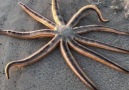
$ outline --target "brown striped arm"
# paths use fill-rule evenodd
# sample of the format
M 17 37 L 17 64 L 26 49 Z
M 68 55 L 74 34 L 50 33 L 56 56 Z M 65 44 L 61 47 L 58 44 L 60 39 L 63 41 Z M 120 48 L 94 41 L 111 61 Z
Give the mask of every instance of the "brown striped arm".
M 58 2 L 57 4 L 57 0 L 52 0 L 52 11 L 53 17 L 57 25 L 64 25 L 65 24 L 60 12 Z
M 104 26 L 100 25 L 88 25 L 86 26 L 82 26 L 73 28 L 74 32 L 78 34 L 82 34 L 92 32 L 105 32 L 112 33 L 120 35 L 129 35 L 129 33 L 127 32 L 120 31 L 115 29 Z
M 24 39 L 32 39 L 37 38 L 50 37 L 54 37 L 55 34 L 56 36 L 56 31 L 55 31 L 48 29 L 43 29 L 34 31 L 23 32 L 11 30 L 0 30 L 0 34 L 3 35 L 5 35 L 17 38 Z
M 109 21 L 103 18 L 101 13 L 99 9 L 94 5 L 87 5 L 83 7 L 78 11 L 78 12 L 73 15 L 73 16 L 69 21 L 67 25 L 72 26 L 70 27 L 74 27 L 80 20 L 80 19 L 89 14 L 90 13 L 86 13 L 88 9 L 89 10 L 92 10 L 96 12 L 98 16 L 100 21 L 105 22 Z
M 98 41 L 94 40 L 84 37 L 80 36 L 81 35 L 76 35 L 74 38 L 76 41 L 85 45 L 91 46 L 103 49 L 116 52 L 121 53 L 129 54 L 129 51 L 118 47 L 113 46 L 106 44 L 103 43 Z
M 23 59 L 16 61 L 12 61 L 7 64 L 5 68 L 5 73 L 7 78 L 9 79 L 9 72 L 11 68 L 11 67 L 15 66 L 20 67 L 26 66 L 34 63 L 40 60 L 42 59 L 40 58 L 42 58 L 52 51 L 58 44 L 60 40 L 60 36 L 56 36 L 44 46 L 42 47 L 37 51 L 31 55 Z
M 129 71 L 125 69 L 119 65 L 115 63 L 110 60 L 107 59 L 96 52 L 85 47 L 81 45 L 74 40 L 71 39 L 71 41 L 69 43 L 72 48 L 76 51 L 83 55 L 96 61 L 106 65 L 114 69 L 125 73 L 129 73 Z
M 66 44 L 68 43 L 62 40 L 60 44 L 60 47 L 62 54 L 64 58 L 64 59 L 68 65 L 72 70 L 78 77 L 82 82 L 92 90 L 98 90 L 94 84 L 87 76 L 81 68 L 77 62 L 74 58 L 70 51 L 68 45 Z
M 39 22 L 43 24 L 53 30 L 54 30 L 55 26 L 56 27 L 55 23 L 54 23 L 41 15 L 38 13 L 34 11 L 24 4 L 20 2 L 19 3 L 19 4 L 26 13 L 27 13 L 33 18 Z

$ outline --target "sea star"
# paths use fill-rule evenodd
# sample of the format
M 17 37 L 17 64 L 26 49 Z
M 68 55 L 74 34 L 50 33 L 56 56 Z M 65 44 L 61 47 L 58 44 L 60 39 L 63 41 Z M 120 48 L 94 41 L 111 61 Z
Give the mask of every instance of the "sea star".
M 50 28 L 51 29 L 44 29 L 33 31 L 26 32 L 22 32 L 10 30 L 0 30 L 0 34 L 8 35 L 9 36 L 24 39 L 30 39 L 46 37 L 53 37 L 53 39 L 48 42 L 45 46 L 43 46 L 37 51 L 31 55 L 23 59 L 15 61 L 10 62 L 6 65 L 5 70 L 6 75 L 9 80 L 9 71 L 11 67 L 15 66 L 22 67 L 28 65 L 29 65 L 38 61 L 49 53 L 58 45 L 60 45 L 60 49 L 65 61 L 72 70 L 82 82 L 86 85 L 92 90 L 98 90 L 96 86 L 94 84 L 87 76 L 77 62 L 70 51 L 69 47 L 70 47 L 81 54 L 82 54 L 87 57 L 106 65 L 112 68 L 122 72 L 129 73 L 129 71 L 127 70 L 115 63 L 102 56 L 96 52 L 86 47 L 85 45 L 91 46 L 95 47 L 112 51 L 122 53 L 129 54 L 129 51 L 124 49 L 123 49 L 113 46 L 108 45 L 95 40 L 90 39 L 85 37 L 80 36 L 80 34 L 84 33 L 93 32 L 99 32 L 97 31 L 104 32 L 113 33 L 121 35 L 129 35 L 129 33 L 116 30 L 112 28 L 104 27 L 106 26 L 94 25 L 89 25 L 85 26 L 75 27 L 82 17 L 83 18 L 86 14 L 87 16 L 86 11 L 88 10 L 92 10 L 96 12 L 98 16 L 100 21 L 105 22 L 109 21 L 105 19 L 104 20 L 99 9 L 94 5 L 87 5 L 81 8 L 78 12 L 74 14 L 67 24 L 66 25 L 60 13 L 59 8 L 57 1 L 58 0 L 52 0 L 52 12 L 55 23 L 47 19 L 41 15 L 31 9 L 27 6 L 20 2 L 19 3 L 20 5 L 23 9 L 26 12 L 32 17 L 36 20 Z

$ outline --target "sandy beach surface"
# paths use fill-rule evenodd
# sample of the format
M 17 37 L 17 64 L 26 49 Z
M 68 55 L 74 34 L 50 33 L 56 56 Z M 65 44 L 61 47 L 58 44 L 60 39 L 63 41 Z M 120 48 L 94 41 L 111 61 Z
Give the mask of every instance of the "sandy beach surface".
M 9 81 L 5 76 L 4 69 L 8 62 L 18 60 L 24 58 L 28 56 L 37 50 L 42 46 L 46 44 L 51 38 L 47 38 L 28 40 L 23 40 L 10 37 L 2 35 L 0 35 L 0 90 L 89 90 L 76 76 L 67 65 L 62 56 L 59 48 L 58 47 L 48 55 L 37 63 L 21 68 L 13 67 L 10 72 L 10 77 Z M 45 29 L 46 27 L 33 19 L 27 14 L 23 11 L 21 7 L 17 3 L 20 1 L 47 18 L 53 21 L 53 18 L 51 12 L 51 0 L 0 0 L 0 28 L 20 31 L 28 31 L 41 29 Z M 72 50 L 71 50 L 73 54 L 76 58 L 80 65 L 88 76 L 92 79 L 98 88 L 98 90 L 129 90 L 129 75 L 119 72 L 108 67 L 95 61 L 85 57 Z M 129 32 L 129 19 L 124 17 L 124 10 L 115 10 L 111 9 L 111 0 L 104 1 L 98 5 L 99 9 L 101 10 L 104 17 L 111 21 L 107 23 L 103 23 L 98 20 L 98 16 L 94 13 L 93 13 L 81 20 L 77 26 L 82 26 L 94 24 L 102 25 L 114 28 L 122 31 Z M 94 33 L 90 33 L 83 36 L 85 36 L 93 39 L 98 40 L 107 44 L 120 47 L 129 50 L 129 36 L 124 36 L 113 34 L 96 32 Z M 82 7 L 89 4 L 95 4 L 97 0 L 58 0 L 59 6 L 60 6 L 60 10 L 66 22 L 72 17 L 72 15 L 76 12 Z M 112 52 L 91 47 L 88 47 L 96 51 L 105 57 L 121 65 L 127 69 L 129 69 L 129 55 L 117 53 Z

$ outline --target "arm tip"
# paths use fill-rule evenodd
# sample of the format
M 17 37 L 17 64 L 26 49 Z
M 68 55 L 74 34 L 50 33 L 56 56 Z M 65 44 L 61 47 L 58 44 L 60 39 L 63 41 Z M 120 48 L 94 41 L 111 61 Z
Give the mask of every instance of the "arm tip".
M 6 78 L 9 79 L 10 79 L 9 74 L 9 69 L 7 65 L 5 69 Z
M 19 2 L 17 3 L 21 6 L 23 6 L 25 5 L 21 2 Z

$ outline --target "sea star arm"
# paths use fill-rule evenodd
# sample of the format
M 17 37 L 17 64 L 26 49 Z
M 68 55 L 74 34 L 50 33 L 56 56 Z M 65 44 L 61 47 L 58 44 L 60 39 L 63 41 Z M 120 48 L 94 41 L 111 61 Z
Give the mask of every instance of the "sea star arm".
M 129 33 L 127 32 L 119 31 L 115 29 L 104 26 L 100 25 L 88 25 L 86 26 L 82 26 L 73 28 L 74 32 L 78 34 L 82 34 L 92 32 L 104 32 L 113 33 L 121 35 L 129 35 Z
M 81 18 L 87 15 L 88 14 L 87 12 L 86 14 L 87 10 L 92 10 L 96 12 L 98 16 L 100 21 L 105 22 L 109 21 L 103 18 L 101 13 L 99 9 L 94 5 L 88 5 L 83 7 L 76 13 L 75 13 L 69 21 L 67 25 L 71 26 L 72 27 L 73 27 L 79 22 Z
M 55 35 L 56 33 L 56 32 L 49 29 L 43 29 L 34 31 L 23 32 L 11 30 L 0 30 L 0 34 L 7 35 L 9 36 L 18 38 L 23 39 L 29 39 L 38 38 L 47 37 L 51 37 Z
M 74 40 L 71 40 L 70 43 L 69 43 L 72 48 L 76 51 L 83 55 L 96 61 L 106 65 L 114 69 L 125 73 L 129 73 L 129 71 L 125 69 L 117 64 L 107 59 L 96 52 L 89 49 L 81 45 Z
M 129 54 L 129 51 L 118 47 L 113 46 L 106 44 L 103 43 L 98 41 L 94 40 L 84 37 L 80 36 L 81 35 L 76 35 L 74 38 L 75 40 L 81 43 L 86 45 L 95 47 L 108 50 L 116 52 L 121 53 Z
M 17 61 L 13 61 L 8 63 L 5 68 L 6 77 L 9 79 L 9 71 L 11 67 L 16 66 L 21 67 L 29 65 L 34 63 L 38 61 L 52 51 L 58 44 L 60 40 L 60 36 L 56 36 L 44 46 L 42 47 L 37 51 L 31 55 L 23 59 Z
M 27 13 L 33 18 L 39 22 L 45 25 L 51 29 L 54 30 L 55 26 L 56 26 L 55 23 L 54 23 L 41 15 L 38 13 L 34 11 L 24 4 L 20 2 L 19 3 L 19 4 L 26 13 Z
M 57 0 L 52 0 L 52 11 L 53 17 L 57 25 L 64 25 L 65 24 L 63 19 L 59 10 L 59 6 L 57 2 Z
M 83 83 L 84 81 L 84 84 L 90 88 L 92 90 L 98 90 L 91 80 L 90 80 L 81 68 L 78 64 L 76 60 L 74 58 L 70 51 L 66 41 L 64 41 L 62 40 L 60 44 L 60 48 L 63 56 L 64 58 L 64 59 L 68 65 L 72 70 L 79 78 Z

